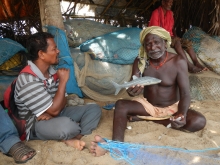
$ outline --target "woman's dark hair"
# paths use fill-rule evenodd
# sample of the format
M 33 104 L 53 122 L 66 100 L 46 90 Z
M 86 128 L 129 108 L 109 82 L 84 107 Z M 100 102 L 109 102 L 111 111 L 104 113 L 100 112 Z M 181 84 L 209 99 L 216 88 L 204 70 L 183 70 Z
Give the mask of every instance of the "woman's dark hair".
M 53 38 L 55 37 L 51 34 L 46 32 L 39 32 L 37 33 L 36 33 L 32 35 L 27 39 L 26 46 L 28 53 L 28 59 L 32 61 L 34 61 L 38 59 L 38 53 L 41 49 L 44 52 L 46 52 L 48 46 L 47 41 L 48 38 Z

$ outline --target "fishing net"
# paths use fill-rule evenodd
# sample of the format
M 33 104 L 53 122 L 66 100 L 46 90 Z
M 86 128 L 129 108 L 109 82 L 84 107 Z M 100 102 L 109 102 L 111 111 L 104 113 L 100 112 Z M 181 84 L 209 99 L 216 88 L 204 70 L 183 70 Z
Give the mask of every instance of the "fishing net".
M 202 29 L 198 27 L 193 27 L 191 28 L 185 33 L 184 34 L 182 37 L 182 38 L 190 40 L 192 42 L 194 51 L 197 53 L 199 52 L 200 44 L 203 37 L 208 36 L 203 30 L 202 32 Z
M 132 165 L 184 165 L 189 164 L 208 165 L 213 164 L 211 165 L 216 165 L 220 163 L 220 158 L 218 154 L 220 147 L 214 148 L 210 148 L 199 150 L 193 150 L 178 148 L 167 146 L 160 146 L 145 144 L 144 145 L 138 144 L 127 143 L 109 140 L 105 139 L 106 143 L 98 143 L 99 146 L 104 149 L 110 152 L 110 154 L 114 159 L 118 160 L 122 160 Z
M 133 64 L 135 58 L 137 57 L 140 46 L 141 46 L 140 41 L 140 35 L 141 29 L 139 28 L 126 28 L 121 30 L 110 33 L 97 37 L 96 38 L 83 43 L 84 44 L 80 45 L 80 50 L 83 52 L 88 52 L 94 60 L 99 60 L 104 62 L 108 62 L 116 64 Z
M 56 43 L 57 47 L 59 50 L 59 63 L 57 66 L 57 68 L 66 68 L 70 70 L 70 75 L 67 83 L 66 84 L 66 92 L 69 94 L 76 94 L 80 97 L 83 97 L 82 92 L 78 86 L 75 76 L 74 66 L 73 65 L 73 61 L 71 57 L 71 55 L 68 44 L 65 32 L 62 30 L 54 26 L 48 26 L 50 25 L 44 27 L 48 29 L 47 30 L 48 32 L 54 35 L 54 40 Z
M 192 41 L 194 51 L 196 52 L 199 62 L 208 67 L 210 71 L 205 71 L 199 74 L 189 74 L 190 86 L 191 98 L 197 100 L 220 100 L 220 76 L 219 78 L 220 70 L 220 58 L 219 60 L 220 52 L 220 38 L 217 36 L 213 36 L 213 37 L 207 34 L 200 28 L 196 27 L 191 27 L 183 36 L 183 38 Z
M 111 82 L 111 80 L 119 84 L 123 84 L 125 81 L 129 81 L 131 76 L 132 65 L 121 65 L 104 62 L 99 61 L 91 59 L 89 54 L 81 52 L 80 50 L 75 48 L 71 48 L 70 51 L 71 51 L 71 55 L 74 60 L 75 73 L 77 81 L 79 86 L 83 92 L 83 94 L 94 100 L 107 102 L 105 101 L 115 101 L 121 98 L 129 98 L 129 97 L 125 89 L 121 90 L 118 95 L 114 95 L 115 91 L 115 89 Z
M 197 54 L 198 57 L 209 69 L 218 74 L 220 74 L 220 61 L 219 57 L 220 47 L 220 41 L 219 37 L 215 36 L 211 37 L 211 36 L 207 34 L 199 28 L 197 27 L 191 27 L 183 36 L 183 38 L 192 41 L 194 50 Z
M 93 21 L 85 19 L 74 19 L 72 20 L 68 20 L 65 22 L 64 23 L 68 40 L 69 46 L 73 47 L 77 47 L 81 44 L 89 40 L 102 35 L 122 29 L 127 28 L 125 27 L 115 27 L 111 25 L 108 25 Z
M 18 52 L 21 51 L 26 51 L 26 49 L 20 44 L 19 43 L 8 38 L 0 38 L 0 48 L 1 46 L 0 53 L 0 65 L 7 61 L 8 60 Z

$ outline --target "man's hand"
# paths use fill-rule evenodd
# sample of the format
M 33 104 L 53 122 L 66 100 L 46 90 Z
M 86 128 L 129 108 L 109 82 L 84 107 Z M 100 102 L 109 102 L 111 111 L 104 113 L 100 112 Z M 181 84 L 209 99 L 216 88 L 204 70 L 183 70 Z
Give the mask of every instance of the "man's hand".
M 135 86 L 129 87 L 127 90 L 128 94 L 131 96 L 136 96 L 140 94 L 140 92 L 141 94 L 144 88 L 144 86 L 138 85 Z
M 176 128 L 177 129 L 182 127 L 186 124 L 186 120 L 184 116 L 182 114 L 178 114 L 180 115 L 173 116 L 170 118 L 171 126 L 172 128 Z
M 52 117 L 52 116 L 45 112 L 44 113 L 40 115 L 37 119 L 38 121 L 43 120 L 48 120 L 54 117 Z
M 59 77 L 60 82 L 65 82 L 66 83 L 68 81 L 69 77 L 69 71 L 70 73 L 69 69 L 63 68 L 59 68 L 57 71 L 58 79 Z

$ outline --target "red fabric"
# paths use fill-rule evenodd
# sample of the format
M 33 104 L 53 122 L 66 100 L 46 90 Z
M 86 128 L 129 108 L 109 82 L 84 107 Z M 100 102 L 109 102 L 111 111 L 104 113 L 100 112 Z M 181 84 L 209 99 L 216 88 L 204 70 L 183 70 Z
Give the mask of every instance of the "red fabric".
M 159 26 L 165 29 L 169 32 L 172 37 L 173 35 L 173 30 L 172 32 L 174 24 L 173 12 L 170 10 L 167 11 L 165 16 L 162 8 L 161 5 L 159 8 L 155 9 L 152 13 L 151 18 L 149 24 L 149 26 Z

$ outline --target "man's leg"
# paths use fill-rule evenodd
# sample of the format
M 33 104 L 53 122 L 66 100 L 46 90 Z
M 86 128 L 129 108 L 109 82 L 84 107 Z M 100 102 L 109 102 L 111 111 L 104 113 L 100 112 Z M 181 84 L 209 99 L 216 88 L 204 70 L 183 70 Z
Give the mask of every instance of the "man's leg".
M 0 126 L 1 124 L 0 131 L 0 149 L 4 154 L 8 154 L 13 157 L 16 162 L 20 162 L 22 163 L 27 161 L 33 157 L 36 153 L 34 150 L 24 144 L 20 141 L 19 136 L 17 130 L 14 125 L 12 121 L 4 110 L 0 104 Z
M 116 102 L 114 113 L 113 126 L 113 135 L 112 140 L 120 141 L 124 141 L 124 134 L 127 124 L 127 116 L 134 116 L 138 115 L 143 116 L 149 116 L 149 115 L 144 108 L 139 102 L 127 100 L 120 100 Z
M 208 70 L 208 69 L 200 64 L 197 58 L 196 54 L 191 46 L 190 48 L 186 49 L 187 54 L 188 53 L 192 60 L 195 66 L 197 66 L 197 67 L 202 69 L 204 72 L 204 70 Z
M 176 40 L 174 46 L 175 51 L 176 49 L 177 54 L 182 56 L 182 58 L 184 58 L 186 60 L 188 67 L 189 72 L 194 73 L 198 73 L 202 71 L 203 69 L 204 68 L 200 68 L 196 66 L 191 63 L 190 62 L 187 58 L 187 56 L 183 49 L 182 48 L 181 42 L 178 40 Z M 195 57 L 190 55 L 191 59 L 193 57 L 192 61 L 193 61 L 194 64 Z
M 204 128 L 206 124 L 206 119 L 201 113 L 194 110 L 189 109 L 187 113 L 186 124 L 183 128 L 182 126 L 182 129 L 192 132 L 195 132 L 200 130 Z
M 186 124 L 186 125 L 180 128 L 180 130 L 182 129 L 186 130 L 190 132 L 195 132 L 200 130 L 204 128 L 206 124 L 206 118 L 200 113 L 194 110 L 189 109 L 187 113 Z M 152 121 L 159 124 L 164 124 L 162 125 L 167 126 L 170 122 L 170 120 L 168 119 L 164 120 L 158 120 Z
M 80 125 L 71 119 L 72 118 L 66 117 L 56 117 L 49 120 L 46 120 L 36 121 L 35 126 L 35 133 L 38 138 L 44 140 L 60 140 L 64 142 L 64 143 L 77 149 L 82 150 L 86 143 L 76 138 L 80 133 L 81 129 L 79 126 Z M 32 137 L 33 136 L 29 137 L 32 138 Z
M 145 116 L 149 116 L 149 115 L 144 108 L 139 102 L 127 100 L 118 100 L 115 105 L 114 115 L 113 124 L 113 136 L 112 140 L 120 141 L 124 141 L 124 134 L 127 124 L 127 116 L 134 116 L 138 115 Z M 95 141 L 91 142 L 90 151 L 94 156 L 99 156 L 104 155 L 107 151 L 98 146 L 98 143 L 105 143 L 104 139 L 101 137 L 97 135 L 95 137 Z
M 100 120 L 101 116 L 101 109 L 99 105 L 95 104 L 88 104 L 90 105 L 78 106 L 72 106 L 66 107 L 63 111 L 60 116 L 64 116 L 69 117 L 74 121 L 78 123 L 81 129 L 80 134 L 83 135 L 87 135 L 92 133 L 92 130 L 96 129 L 97 126 Z

